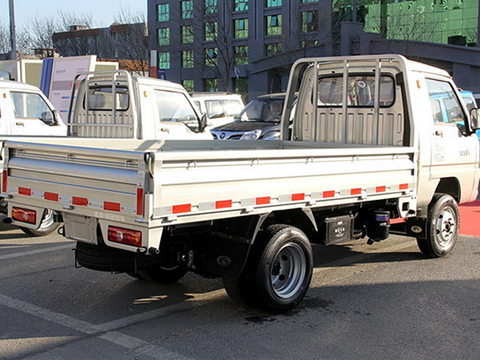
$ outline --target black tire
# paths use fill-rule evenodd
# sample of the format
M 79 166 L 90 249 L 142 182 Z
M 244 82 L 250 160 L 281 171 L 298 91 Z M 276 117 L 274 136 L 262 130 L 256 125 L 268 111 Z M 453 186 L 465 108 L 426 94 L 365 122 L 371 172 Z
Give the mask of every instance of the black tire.
M 33 229 L 22 227 L 18 227 L 26 234 L 32 236 L 44 236 L 49 234 L 55 231 L 59 227 L 60 223 L 56 222 L 55 223 L 55 219 L 53 210 L 45 210 L 40 228 L 35 230 Z
M 108 247 L 104 245 L 95 245 L 79 242 L 77 242 L 76 249 L 76 261 L 80 266 L 94 270 L 102 271 L 134 273 L 142 269 L 150 267 L 158 266 L 159 262 L 159 258 L 151 255 L 139 255 L 135 253 L 123 250 Z
M 457 241 L 459 232 L 460 222 L 460 218 L 458 206 L 455 200 L 452 196 L 445 194 L 435 194 L 429 206 L 428 213 L 428 222 L 426 232 L 426 238 L 417 238 L 417 243 L 421 252 L 429 257 L 436 258 L 443 257 L 452 251 Z
M 305 234 L 297 228 L 286 225 L 272 225 L 267 228 L 259 239 L 255 241 L 245 268 L 239 278 L 224 278 L 224 284 L 227 292 L 232 299 L 242 304 L 246 303 L 259 309 L 275 313 L 282 313 L 290 310 L 300 303 L 308 290 L 313 272 L 313 259 L 311 245 Z
M 137 271 L 136 275 L 140 278 L 144 280 L 161 284 L 169 284 L 174 283 L 181 279 L 188 271 L 188 268 L 185 266 L 179 265 L 171 268 L 161 267 L 161 266 L 153 268 L 142 269 Z

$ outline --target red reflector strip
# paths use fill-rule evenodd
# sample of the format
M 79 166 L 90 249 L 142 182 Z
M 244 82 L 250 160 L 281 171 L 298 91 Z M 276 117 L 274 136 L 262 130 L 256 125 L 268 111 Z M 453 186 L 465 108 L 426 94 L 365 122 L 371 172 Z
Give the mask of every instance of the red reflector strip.
M 5 193 L 6 193 L 7 189 L 7 171 L 3 171 L 2 174 L 2 192 Z
M 79 197 L 74 197 L 76 196 L 72 197 L 72 203 L 73 205 L 82 206 L 87 206 L 88 204 L 88 200 L 87 198 Z
M 31 189 L 20 187 L 18 189 L 18 193 L 21 195 L 31 196 L 32 192 Z
M 191 212 L 191 204 L 183 204 L 181 205 L 176 205 L 172 207 L 172 213 L 175 214 Z
M 256 203 L 256 205 L 263 205 L 270 204 L 271 200 L 271 198 L 269 197 L 260 197 L 255 199 Z
M 355 188 L 350 190 L 351 195 L 361 195 L 362 189 L 360 188 Z
M 397 218 L 393 219 L 390 219 L 390 224 L 397 224 L 406 222 L 406 218 Z
M 400 190 L 407 190 L 408 188 L 408 184 L 400 184 L 399 187 Z
M 108 228 L 108 240 L 114 242 L 135 246 L 140 247 L 142 244 L 142 233 L 139 231 L 130 230 L 122 228 L 110 226 Z
M 13 207 L 12 210 L 12 219 L 18 221 L 32 224 L 36 224 L 36 212 L 32 210 L 30 210 L 19 208 Z
M 218 209 L 228 208 L 232 207 L 232 200 L 225 200 L 221 201 L 216 201 L 215 204 L 215 208 Z
M 137 192 L 136 207 L 136 214 L 139 215 L 143 215 L 143 188 L 137 188 Z
M 44 199 L 52 201 L 58 201 L 59 199 L 59 195 L 55 193 L 47 192 L 45 192 L 44 195 Z
M 331 191 L 324 191 L 323 193 L 323 197 L 326 198 L 330 198 L 335 196 L 335 191 L 333 190 Z
M 305 194 L 303 193 L 299 193 L 297 194 L 292 194 L 292 201 L 301 201 L 305 200 Z
M 104 202 L 104 210 L 115 211 L 119 212 L 121 210 L 121 206 L 120 203 L 108 202 Z
M 376 187 L 376 191 L 377 193 L 381 192 L 385 192 L 386 190 L 386 186 L 378 186 Z

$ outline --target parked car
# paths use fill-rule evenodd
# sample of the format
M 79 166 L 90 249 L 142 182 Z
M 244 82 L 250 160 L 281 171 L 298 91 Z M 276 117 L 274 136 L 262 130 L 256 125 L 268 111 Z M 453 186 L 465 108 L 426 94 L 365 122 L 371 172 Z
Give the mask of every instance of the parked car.
M 240 113 L 245 106 L 240 94 L 235 94 L 210 92 L 208 93 L 192 93 L 191 96 L 195 104 L 201 113 L 206 115 L 207 128 L 214 128 L 230 122 Z
M 275 139 L 279 138 L 280 132 L 280 124 L 286 93 L 276 93 L 263 95 L 251 100 L 236 118 L 234 122 L 229 123 L 211 130 L 214 139 L 221 140 L 240 140 Z

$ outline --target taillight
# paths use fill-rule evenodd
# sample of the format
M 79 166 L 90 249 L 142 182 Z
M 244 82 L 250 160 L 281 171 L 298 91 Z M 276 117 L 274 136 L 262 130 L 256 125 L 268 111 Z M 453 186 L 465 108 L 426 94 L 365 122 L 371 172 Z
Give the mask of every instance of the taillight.
M 13 207 L 12 210 L 12 218 L 13 220 L 32 224 L 36 224 L 36 211 Z
M 135 246 L 140 247 L 142 244 L 142 235 L 141 231 L 135 231 L 117 227 L 109 226 L 108 229 L 108 240 L 114 242 Z

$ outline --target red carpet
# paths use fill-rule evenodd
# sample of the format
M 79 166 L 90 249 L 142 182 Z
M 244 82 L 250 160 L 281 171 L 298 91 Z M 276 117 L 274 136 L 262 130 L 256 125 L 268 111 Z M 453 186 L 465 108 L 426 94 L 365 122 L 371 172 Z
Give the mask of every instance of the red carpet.
M 459 205 L 460 213 L 460 234 L 467 235 L 480 236 L 480 200 L 465 204 Z

